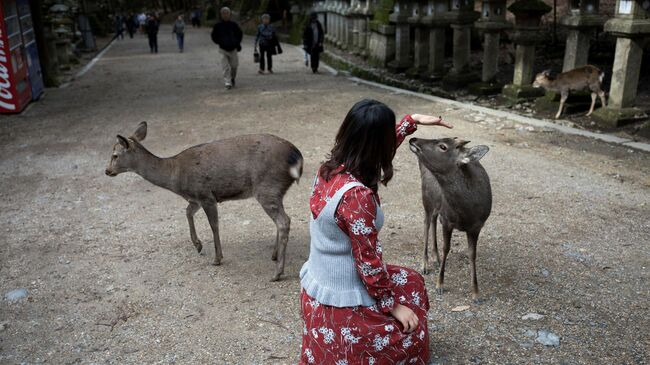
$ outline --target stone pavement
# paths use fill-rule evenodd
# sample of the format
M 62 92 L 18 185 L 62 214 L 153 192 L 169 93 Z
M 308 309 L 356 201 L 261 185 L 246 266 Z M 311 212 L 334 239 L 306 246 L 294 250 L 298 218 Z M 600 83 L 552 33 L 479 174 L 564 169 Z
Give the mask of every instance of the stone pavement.
M 414 112 L 441 115 L 456 125 L 453 130 L 421 128 L 416 137 L 459 136 L 492 149 L 482 160 L 492 180 L 495 205 L 478 244 L 478 276 L 485 303 L 457 313 L 453 308 L 470 303 L 465 235 L 455 233 L 446 276 L 447 291 L 442 299 L 434 296 L 435 275 L 426 275 L 431 302 L 430 320 L 432 363 L 544 364 L 647 363 L 650 350 L 647 333 L 649 326 L 650 154 L 541 127 L 529 127 L 503 117 L 491 117 L 407 94 L 370 87 L 325 72 L 315 76 L 304 66 L 300 53 L 290 46 L 275 60 L 274 75 L 258 75 L 252 59 L 252 38 L 245 40 L 237 89 L 225 91 L 219 74 L 218 55 L 206 29 L 188 31 L 185 53 L 178 53 L 168 27 L 161 28 L 159 55 L 150 55 L 145 37 L 116 42 L 87 73 L 63 89 L 48 90 L 46 97 L 19 116 L 0 116 L 0 295 L 26 288 L 26 298 L 0 301 L 0 363 L 157 363 L 294 364 L 298 361 L 301 332 L 298 272 L 308 253 L 309 182 L 330 148 L 337 129 L 349 107 L 363 97 L 385 101 L 400 115 Z M 141 120 L 149 121 L 149 134 L 143 144 L 158 156 L 170 156 L 193 144 L 245 133 L 272 133 L 294 142 L 305 156 L 304 180 L 289 190 L 284 202 L 292 222 L 284 281 L 269 283 L 275 265 L 270 261 L 275 227 L 254 200 L 223 203 L 220 209 L 224 263 L 218 268 L 209 264 L 214 254 L 206 218 L 197 214 L 197 232 L 204 242 L 204 255 L 198 255 L 189 240 L 184 200 L 129 173 L 111 179 L 103 174 L 116 133 L 129 135 Z M 386 262 L 419 268 L 422 240 L 422 215 L 419 174 L 413 154 L 401 146 L 395 160 L 396 175 L 389 185 L 380 189 L 387 220 L 381 234 Z

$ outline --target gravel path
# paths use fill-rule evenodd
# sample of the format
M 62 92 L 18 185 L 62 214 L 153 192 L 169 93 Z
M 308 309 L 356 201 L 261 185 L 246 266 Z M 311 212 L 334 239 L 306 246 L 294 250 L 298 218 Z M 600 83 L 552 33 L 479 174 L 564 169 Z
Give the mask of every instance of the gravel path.
M 435 275 L 426 275 L 432 305 L 430 323 L 433 364 L 645 364 L 650 362 L 650 296 L 648 283 L 650 259 L 650 155 L 601 142 L 531 128 L 360 85 L 327 74 L 311 75 L 297 50 L 287 45 L 284 54 L 274 59 L 276 75 L 257 75 L 252 58 L 252 39 L 245 40 L 237 89 L 225 91 L 219 76 L 218 55 L 206 29 L 188 31 L 185 53 L 177 53 L 167 27 L 162 27 L 159 55 L 149 55 L 145 37 L 117 42 L 87 75 L 63 89 L 48 90 L 47 97 L 21 115 L 0 118 L 0 295 L 26 288 L 26 298 L 0 301 L 0 364 L 112 363 L 296 364 L 302 328 L 298 303 L 298 271 L 308 254 L 308 184 L 330 147 L 338 126 L 354 101 L 367 97 L 385 101 L 400 115 L 411 112 L 439 114 L 455 124 L 455 130 L 421 129 L 416 137 L 459 136 L 492 148 L 482 161 L 492 179 L 495 205 L 478 244 L 478 273 L 485 304 L 471 305 L 465 237 L 455 233 L 446 278 L 447 293 L 439 301 L 433 292 Z M 275 227 L 254 200 L 222 203 L 220 210 L 224 262 L 219 268 L 209 265 L 214 254 L 207 218 L 197 214 L 197 232 L 204 242 L 204 255 L 197 254 L 189 239 L 184 200 L 129 173 L 111 179 L 103 174 L 117 133 L 129 135 L 141 120 L 149 121 L 149 134 L 144 143 L 155 155 L 170 156 L 193 144 L 245 133 L 269 132 L 291 140 L 305 155 L 303 182 L 289 190 L 284 203 L 293 220 L 284 281 L 271 283 L 274 267 L 271 258 Z M 419 174 L 415 157 L 403 146 L 396 155 L 396 174 L 389 186 L 380 190 L 387 218 L 382 237 L 386 261 L 419 269 L 422 240 L 422 214 Z M 452 308 L 469 305 L 466 311 L 452 312 Z

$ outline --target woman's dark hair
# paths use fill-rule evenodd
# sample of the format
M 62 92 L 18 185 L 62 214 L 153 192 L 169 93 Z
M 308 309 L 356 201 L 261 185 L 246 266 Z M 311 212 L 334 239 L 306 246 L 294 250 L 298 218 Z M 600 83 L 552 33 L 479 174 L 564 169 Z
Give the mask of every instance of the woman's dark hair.
M 329 182 L 333 173 L 342 163 L 347 170 L 365 185 L 376 191 L 379 182 L 386 185 L 393 175 L 392 161 L 394 157 L 397 143 L 395 129 L 395 114 L 387 105 L 375 100 L 366 99 L 356 103 L 347 114 L 337 134 L 334 146 L 327 160 L 321 167 L 319 175 Z

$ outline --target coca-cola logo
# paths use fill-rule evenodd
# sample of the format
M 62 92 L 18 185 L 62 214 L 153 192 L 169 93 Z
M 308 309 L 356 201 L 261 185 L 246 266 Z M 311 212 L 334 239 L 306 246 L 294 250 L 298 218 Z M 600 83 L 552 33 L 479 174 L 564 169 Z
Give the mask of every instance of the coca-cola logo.
M 11 91 L 11 80 L 9 74 L 9 67 L 7 55 L 5 51 L 5 45 L 3 39 L 3 34 L 2 27 L 0 27 L 0 108 L 12 111 L 16 110 L 16 105 L 14 101 L 14 97 Z

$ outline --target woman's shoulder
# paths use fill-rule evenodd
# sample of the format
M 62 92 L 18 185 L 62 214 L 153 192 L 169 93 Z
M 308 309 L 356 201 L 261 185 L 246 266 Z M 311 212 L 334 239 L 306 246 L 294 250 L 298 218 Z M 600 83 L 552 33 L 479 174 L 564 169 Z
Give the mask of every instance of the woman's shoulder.
M 315 182 L 315 187 L 320 188 L 327 191 L 329 196 L 333 196 L 338 191 L 348 185 L 355 184 L 351 187 L 343 194 L 346 195 L 353 193 L 374 194 L 374 191 L 370 188 L 366 186 L 352 174 L 346 171 L 342 170 L 336 172 L 327 180 L 319 174 L 317 174 Z

